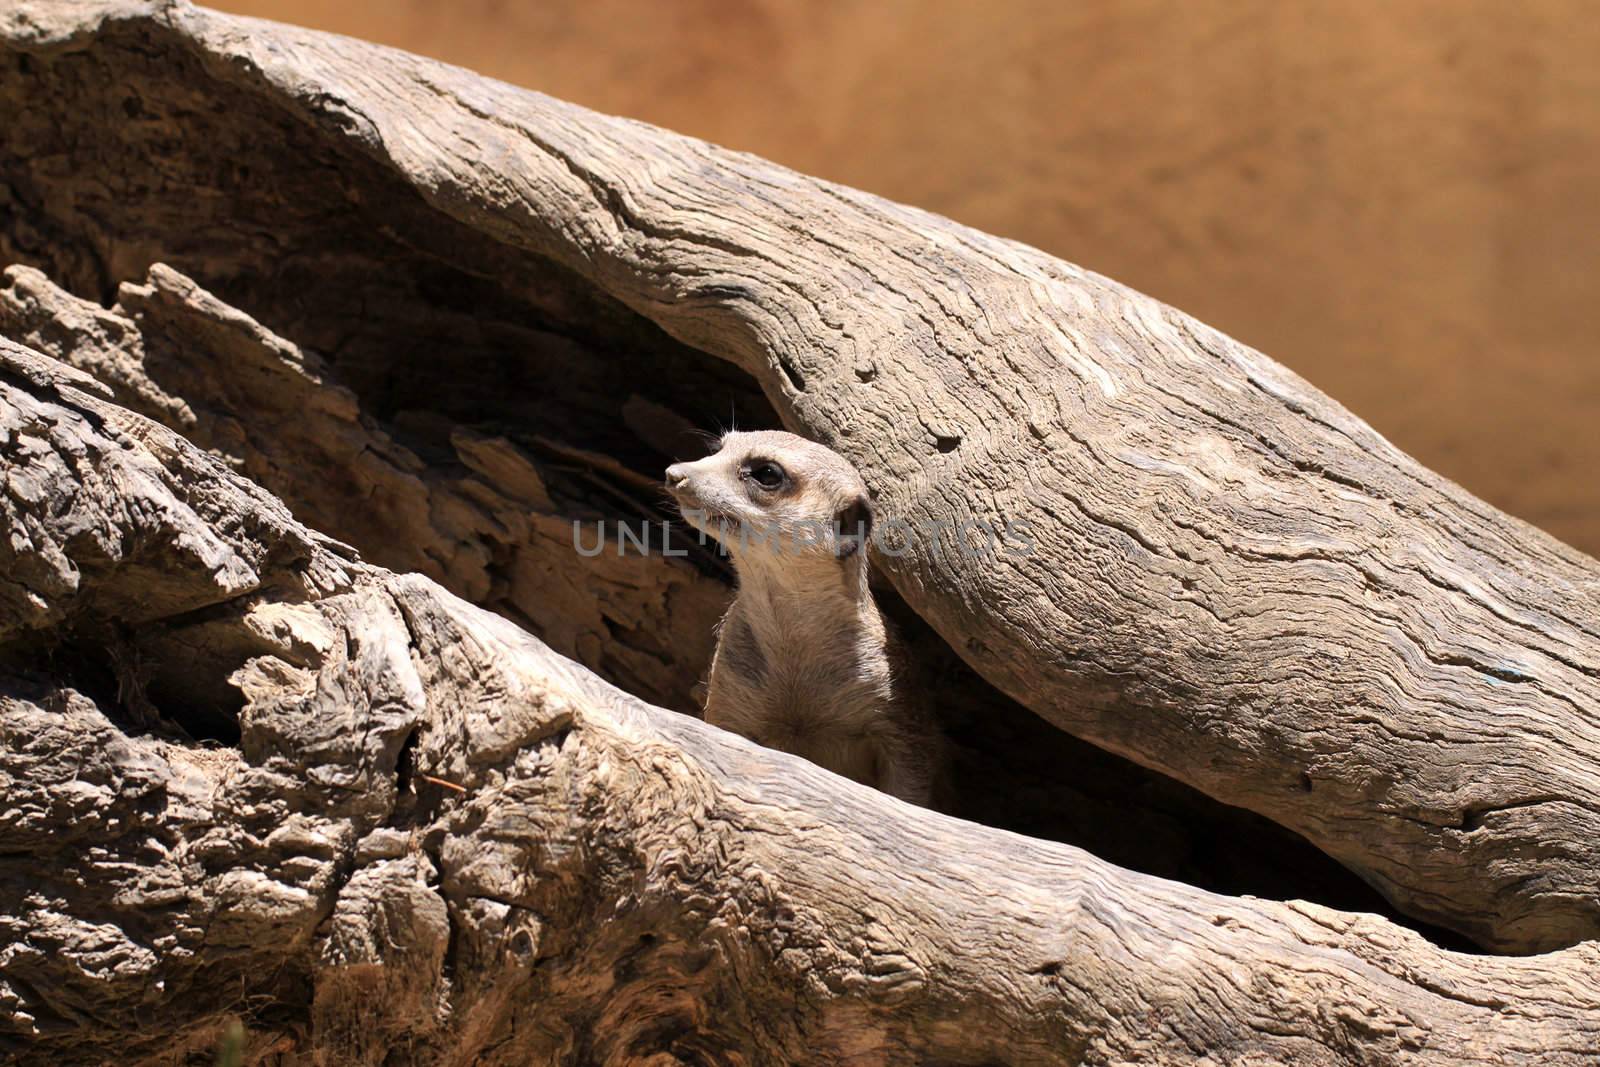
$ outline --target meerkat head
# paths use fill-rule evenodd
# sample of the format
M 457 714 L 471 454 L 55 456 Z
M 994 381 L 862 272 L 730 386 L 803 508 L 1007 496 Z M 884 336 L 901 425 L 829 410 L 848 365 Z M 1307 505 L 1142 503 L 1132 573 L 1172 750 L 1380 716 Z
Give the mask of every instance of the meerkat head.
M 730 432 L 721 438 L 717 452 L 696 462 L 675 464 L 666 470 L 666 484 L 688 523 L 721 541 L 738 563 L 766 560 L 814 561 L 859 559 L 871 530 L 871 507 L 866 487 L 852 463 L 824 446 L 784 431 Z

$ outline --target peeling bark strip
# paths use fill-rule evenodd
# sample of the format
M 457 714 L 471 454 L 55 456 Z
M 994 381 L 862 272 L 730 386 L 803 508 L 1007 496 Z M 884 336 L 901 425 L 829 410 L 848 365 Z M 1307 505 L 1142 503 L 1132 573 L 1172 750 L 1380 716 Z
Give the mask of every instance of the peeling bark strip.
M 1295 829 L 1372 882 L 1402 909 L 1509 952 L 1548 949 L 1600 934 L 1600 567 L 1593 560 L 1496 511 L 1397 452 L 1358 420 L 1279 365 L 1157 302 L 1031 249 L 661 130 L 603 116 L 388 49 L 174 4 L 22 2 L 0 16 L 16 84 L 36 86 L 27 108 L 71 107 L 88 55 L 112 71 L 121 63 L 203 69 L 211 90 L 247 94 L 270 112 L 323 145 L 359 154 L 381 180 L 409 185 L 461 227 L 461 241 L 491 274 L 525 250 L 547 255 L 683 341 L 755 374 L 790 428 L 813 435 L 859 463 L 885 514 L 912 524 L 1027 521 L 1038 551 L 977 562 L 925 542 L 882 564 L 906 600 L 991 681 L 1060 727 Z M 157 229 L 95 238 L 155 194 L 132 180 L 88 219 L 75 207 L 99 194 L 52 196 L 57 155 L 9 160 L 10 202 L 29 211 L 5 240 L 54 263 L 53 277 L 139 278 L 157 248 L 203 257 L 217 234 L 190 202 Z M 247 203 L 251 180 L 218 166 L 206 179 Z M 150 166 L 172 166 L 158 141 L 139 149 Z
M 27 1065 L 166 1058 L 212 1048 L 232 1012 L 248 1015 L 247 1055 L 287 1063 L 1027 1063 L 1582 1064 L 1600 1056 L 1600 944 L 1525 959 L 1452 954 L 1382 920 L 1305 905 L 1218 896 L 1116 868 L 1083 852 L 928 813 L 620 692 L 501 619 L 417 576 L 400 577 L 357 561 L 293 520 L 278 502 L 169 430 L 108 402 L 91 378 L 0 340 L 0 573 L 0 633 L 8 636 L 0 697 L 0 1054 Z M 227 677 L 244 693 L 237 750 L 127 730 L 135 686 L 102 685 L 87 654 L 113 622 L 190 647 L 184 678 Z M 20 634 L 59 642 L 49 673 L 14 661 Z M 168 688 L 160 712 L 182 722 L 193 706 Z

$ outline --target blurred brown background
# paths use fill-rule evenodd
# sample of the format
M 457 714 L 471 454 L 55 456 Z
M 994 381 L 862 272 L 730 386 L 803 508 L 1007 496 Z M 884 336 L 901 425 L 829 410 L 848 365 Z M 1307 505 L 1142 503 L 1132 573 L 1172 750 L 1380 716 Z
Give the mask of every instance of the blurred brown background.
M 395 44 L 605 111 L 644 119 L 1024 240 L 1173 303 L 1295 368 L 1415 456 L 1497 504 L 1593 554 L 1600 546 L 1600 8 L 1591 0 L 1346 0 L 1342 2 L 1129 0 L 981 3 L 976 0 L 376 0 L 220 0 L 221 7 Z

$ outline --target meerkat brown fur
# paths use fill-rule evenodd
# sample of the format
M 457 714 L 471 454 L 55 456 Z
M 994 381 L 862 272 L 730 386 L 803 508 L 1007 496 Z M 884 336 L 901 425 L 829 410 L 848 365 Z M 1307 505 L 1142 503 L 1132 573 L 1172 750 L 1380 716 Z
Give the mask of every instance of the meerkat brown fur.
M 715 453 L 696 462 L 675 464 L 666 471 L 666 483 L 689 524 L 718 539 L 729 552 L 737 572 L 738 592 L 719 625 L 705 704 L 707 721 L 917 804 L 928 803 L 941 738 L 913 695 L 905 690 L 906 656 L 875 603 L 868 585 L 868 550 L 872 510 L 865 484 L 850 462 L 824 446 L 789 433 L 766 431 L 726 433 Z

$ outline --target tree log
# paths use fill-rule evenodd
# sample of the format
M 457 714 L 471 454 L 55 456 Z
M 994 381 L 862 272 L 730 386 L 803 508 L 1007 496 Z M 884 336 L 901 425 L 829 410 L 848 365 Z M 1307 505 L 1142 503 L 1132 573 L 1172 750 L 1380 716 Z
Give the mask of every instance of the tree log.
M 947 538 L 916 537 L 905 555 L 877 559 L 907 603 L 988 681 L 1061 728 L 1299 832 L 1411 913 L 1503 951 L 1547 950 L 1600 933 L 1600 566 L 1422 468 L 1326 397 L 1270 360 L 1148 298 L 1031 249 L 661 130 L 603 116 L 387 49 L 173 4 L 25 2 L 1 16 L 8 50 L 0 82 L 17 118 L 0 153 L 7 219 L 0 250 L 102 300 L 162 259 L 331 359 L 342 380 L 381 409 L 463 407 L 462 376 L 494 381 L 505 344 L 573 347 L 550 323 L 585 322 L 577 373 L 612 379 L 648 352 L 668 409 L 689 413 L 718 356 L 753 375 L 785 424 L 840 449 L 859 464 L 884 514 L 924 530 L 975 522 L 1030 524 L 1035 552 L 972 557 Z M 577 438 L 618 446 L 613 411 L 554 412 L 528 396 L 561 382 L 505 384 L 499 417 L 567 423 Z M 379 282 L 368 268 L 388 254 L 398 268 Z
M 1600 906 L 1599 566 L 1422 469 L 1286 370 L 1170 309 L 1041 253 L 748 158 L 380 48 L 169 3 L 57 3 L 0 11 L 0 266 L 0 332 L 59 358 L 0 342 L 0 1051 L 41 1063 L 209 1056 L 227 1019 L 247 1020 L 247 1058 L 283 1062 L 1588 1062 L 1600 1055 L 1595 943 Z M 958 754 L 961 815 L 1090 844 L 1103 855 L 1212 886 L 1376 907 L 1296 835 L 1184 789 L 1164 773 L 1305 835 L 1408 913 L 1530 960 L 1461 956 L 1378 917 L 1214 893 L 1120 869 L 1080 850 L 910 808 L 622 693 L 687 711 L 728 575 L 711 552 L 577 555 L 571 520 L 655 520 L 655 474 L 693 429 L 726 417 L 809 432 L 860 463 L 884 516 L 925 534 L 874 559 L 935 683 Z M 1034 551 L 974 553 L 927 530 L 1021 520 Z M 1045 721 L 1138 762 L 1141 771 L 1044 727 Z
M 99 52 L 66 52 L 46 80 L 74 110 L 39 107 L 41 71 L 19 56 L 14 81 L 0 62 L 0 83 L 27 99 L 0 150 L 14 149 L 0 192 L 27 209 L 0 217 L 0 242 L 93 299 L 62 291 L 35 269 L 11 267 L 0 289 L 0 331 L 92 373 L 111 386 L 118 402 L 185 434 L 288 503 L 299 517 L 389 568 L 418 571 L 509 618 L 622 688 L 667 707 L 692 710 L 691 688 L 708 659 L 712 617 L 727 594 L 727 567 L 689 543 L 687 559 L 663 555 L 657 527 L 648 556 L 629 551 L 615 534 L 598 557 L 571 551 L 572 523 L 660 521 L 659 471 L 686 456 L 681 425 L 711 426 L 732 416 L 744 427 L 780 424 L 751 378 L 683 345 L 545 258 L 513 250 L 424 207 L 416 193 L 355 154 L 332 152 L 299 124 L 201 75 L 187 54 L 138 45 L 118 72 L 71 66 Z M 1088 847 L 1103 859 L 1211 888 L 1395 914 L 1375 892 L 1294 834 L 1061 733 L 982 681 L 887 588 L 878 593 L 910 638 L 955 753 L 949 811 L 975 821 Z M 134 636 L 128 653 L 156 672 L 169 666 Z M 238 731 L 220 715 L 202 728 L 226 741 Z M 95 145 L 81 172 L 49 169 Z M 170 254 L 190 275 L 140 257 Z M 223 708 L 231 698 L 225 684 L 211 697 Z
M 622 499 L 648 516 L 659 486 L 609 456 L 511 432 L 512 437 L 435 416 L 419 436 L 414 413 L 380 420 L 312 353 L 273 333 L 165 265 L 155 264 L 143 284 L 123 283 L 110 310 L 65 292 L 28 267 L 13 267 L 0 274 L 0 332 L 98 377 L 121 403 L 183 434 L 289 503 L 296 514 L 387 565 L 424 572 L 459 595 L 499 612 L 621 687 L 684 710 L 691 704 L 687 689 L 709 658 L 714 615 L 725 599 L 725 585 L 689 563 L 716 559 L 667 555 L 657 539 L 650 553 L 575 552 L 570 527 Z M 978 681 L 914 618 L 901 614 L 901 627 L 915 637 L 922 670 L 959 714 L 943 716 L 955 756 L 947 799 L 951 814 L 1078 845 L 1121 864 L 1225 891 L 1310 899 L 1352 910 L 1384 910 L 1381 898 L 1294 835 L 1066 737 Z M 154 691 L 187 684 L 188 661 L 131 632 L 124 653 L 142 663 Z M 223 741 L 237 740 L 237 726 L 223 713 L 194 727 Z M 219 680 L 206 702 L 223 710 L 236 703 L 231 687 Z M 582 534 L 586 543 L 601 544 L 592 528 Z
M 213 1047 L 227 1017 L 245 1015 L 247 1057 L 275 1062 L 466 1063 L 1585 1063 L 1600 1055 L 1600 944 L 1525 959 L 1453 954 L 1383 920 L 1303 904 L 1225 897 L 1116 868 L 1082 851 L 926 812 L 623 693 L 498 616 L 454 597 L 424 577 L 388 574 L 297 522 L 279 502 L 173 432 L 111 403 L 92 377 L 0 340 L 0 445 L 5 465 L 0 626 L 8 655 L 1 690 L 0 1049 L 20 1063 L 167 1061 Z M 189 655 L 189 667 L 152 702 L 136 665 L 96 662 L 120 625 Z M 206 706 L 216 676 L 242 693 L 237 746 L 201 746 L 167 728 Z M 18 659 L 18 634 L 57 636 L 49 664 Z

